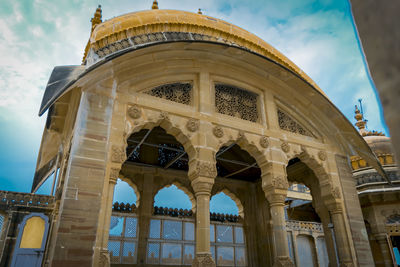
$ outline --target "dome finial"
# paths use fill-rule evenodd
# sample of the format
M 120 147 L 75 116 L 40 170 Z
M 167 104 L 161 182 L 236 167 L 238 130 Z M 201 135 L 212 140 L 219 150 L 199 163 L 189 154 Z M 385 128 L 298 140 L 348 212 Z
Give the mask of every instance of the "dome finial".
M 91 20 L 92 24 L 92 28 L 91 31 L 92 33 L 94 29 L 98 24 L 102 23 L 102 12 L 101 5 L 98 5 L 98 6 L 94 14 L 94 16 Z
M 156 0 L 154 0 L 151 8 L 154 9 L 159 9 L 158 6 L 158 1 Z
M 364 121 L 363 115 L 358 108 L 357 104 L 356 106 L 355 104 L 355 114 L 354 118 L 358 121 L 355 124 L 359 130 L 360 134 L 364 136 L 368 132 L 365 129 L 366 123 L 367 123 L 365 119 Z
M 199 14 L 203 14 L 200 8 L 199 8 L 197 13 Z

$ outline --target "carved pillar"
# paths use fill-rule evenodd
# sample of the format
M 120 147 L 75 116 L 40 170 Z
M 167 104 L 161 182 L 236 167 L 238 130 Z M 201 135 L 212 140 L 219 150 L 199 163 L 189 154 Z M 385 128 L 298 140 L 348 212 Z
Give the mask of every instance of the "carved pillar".
M 347 232 L 345 227 L 344 216 L 342 208 L 340 207 L 340 203 L 337 203 L 336 205 L 329 207 L 331 218 L 333 224 L 335 236 L 337 251 L 338 249 L 339 266 L 354 266 L 351 254 L 350 245 L 349 245 Z
M 212 187 L 214 183 L 214 179 L 217 174 L 215 162 L 199 161 L 191 164 L 192 170 L 188 172 L 190 173 L 189 176 L 192 181 L 191 184 L 195 193 L 197 205 L 196 214 L 196 256 L 193 262 L 192 266 L 205 267 L 214 267 L 216 265 L 212 258 L 210 250 L 210 212 L 209 205 Z
M 272 163 L 268 163 L 266 167 L 262 171 L 262 186 L 266 197 L 269 203 L 270 211 L 272 220 L 273 238 L 275 249 L 275 257 L 273 265 L 274 267 L 283 266 L 295 266 L 290 258 L 287 235 L 285 215 L 284 206 L 285 208 L 285 201 L 287 194 L 287 190 L 289 186 L 286 176 L 286 169 L 285 164 Z
M 137 250 L 138 262 L 137 266 L 145 266 L 146 262 L 147 252 L 147 241 L 149 236 L 150 228 L 150 223 L 152 215 L 153 210 L 154 196 L 153 192 L 154 188 L 154 181 L 155 179 L 153 173 L 144 173 L 142 180 L 142 187 L 140 191 L 140 204 L 138 208 L 139 217 L 138 222 L 139 227 L 138 246 Z
M 392 258 L 391 249 L 388 243 L 388 241 L 386 233 L 381 233 L 383 234 L 375 234 L 374 236 L 380 247 L 383 259 L 383 262 L 384 266 L 391 267 L 393 266 L 393 262 Z
M 102 236 L 100 242 L 101 244 L 99 250 L 100 255 L 99 258 L 99 264 L 98 266 L 102 267 L 106 267 L 110 266 L 110 258 L 108 248 L 108 244 L 110 223 L 112 212 L 113 199 L 115 186 L 117 182 L 120 170 L 120 166 L 116 168 L 111 168 L 110 171 L 108 183 L 105 187 L 103 192 L 106 196 L 102 205 L 104 209 L 101 214 L 103 218 L 99 223 L 99 227 L 98 228 L 101 233 L 98 233 Z

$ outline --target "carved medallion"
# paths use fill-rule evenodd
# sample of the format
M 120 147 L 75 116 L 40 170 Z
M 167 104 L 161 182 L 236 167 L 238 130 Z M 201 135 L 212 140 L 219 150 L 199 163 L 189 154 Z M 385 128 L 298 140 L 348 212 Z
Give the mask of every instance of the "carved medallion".
M 189 131 L 194 132 L 198 130 L 199 128 L 199 121 L 195 119 L 191 118 L 192 119 L 189 119 L 186 125 L 186 127 Z
M 269 146 L 269 141 L 267 137 L 265 136 L 261 136 L 259 142 L 261 147 L 266 148 Z
M 160 118 L 164 120 L 169 120 L 169 113 L 165 111 L 162 111 L 160 114 Z
M 213 129 L 213 134 L 218 138 L 219 138 L 223 137 L 224 133 L 222 128 L 219 126 L 215 126 Z
M 126 154 L 123 148 L 114 145 L 113 144 L 111 153 L 111 158 L 112 162 L 121 163 L 123 163 L 124 162 L 126 158 Z
M 136 119 L 140 118 L 142 113 L 141 109 L 138 105 L 134 105 L 130 107 L 129 106 L 128 113 L 128 114 L 131 118 Z
M 288 141 L 287 143 L 286 141 L 282 143 L 281 146 L 282 151 L 286 153 L 290 151 L 290 144 L 289 146 Z
M 319 151 L 318 154 L 318 156 L 321 161 L 325 161 L 327 159 L 327 155 L 325 151 Z

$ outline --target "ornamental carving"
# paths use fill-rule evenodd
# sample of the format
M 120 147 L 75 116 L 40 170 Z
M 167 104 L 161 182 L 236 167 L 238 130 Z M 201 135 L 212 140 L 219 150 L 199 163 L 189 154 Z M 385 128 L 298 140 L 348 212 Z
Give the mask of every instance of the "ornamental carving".
M 288 115 L 284 112 L 278 109 L 278 119 L 280 128 L 283 130 L 289 131 L 294 133 L 303 135 L 313 137 L 312 133 L 305 128 Z
M 215 84 L 215 100 L 216 112 L 227 115 L 254 122 L 257 122 L 258 118 L 258 108 L 257 103 L 258 95 L 254 93 L 248 91 L 234 86 L 222 84 Z
M 288 189 L 289 187 L 288 181 L 282 176 L 276 176 L 272 178 L 272 182 L 271 182 L 273 187 L 277 189 Z
M 117 163 L 123 163 L 126 159 L 126 153 L 123 148 L 122 148 L 118 146 L 113 145 L 112 147 L 111 156 L 111 161 Z
M 139 119 L 141 116 L 142 112 L 140 107 L 136 105 L 132 105 L 134 106 L 129 107 L 128 111 L 128 115 L 133 119 Z
M 319 151 L 318 154 L 318 156 L 321 161 L 325 161 L 327 159 L 327 155 L 325 151 Z
M 193 261 L 192 266 L 197 267 L 215 267 L 216 265 L 212 258 L 210 254 L 198 254 Z
M 165 111 L 162 111 L 160 114 L 160 119 L 165 120 L 169 120 L 170 118 L 169 117 L 169 113 Z
M 217 176 L 217 172 L 216 165 L 214 162 L 204 161 L 197 160 L 195 164 L 196 164 L 195 168 L 193 168 L 193 170 L 189 175 L 191 179 L 194 179 L 200 176 L 203 177 L 215 178 Z
M 290 150 L 290 144 L 289 146 L 288 142 L 284 142 L 281 144 L 281 148 L 283 152 L 288 153 Z
M 338 186 L 334 187 L 332 185 L 331 189 L 331 193 L 335 199 L 339 199 L 341 198 L 340 191 L 340 190 Z
M 152 89 L 148 91 L 144 92 L 146 94 L 171 101 L 187 105 L 191 105 L 192 85 L 191 83 L 181 83 L 177 82 L 179 83 L 172 83 L 159 86 Z
M 213 129 L 213 134 L 218 138 L 219 138 L 223 137 L 224 133 L 222 127 L 218 126 L 215 126 Z
M 293 263 L 289 257 L 285 256 L 277 256 L 275 259 L 273 266 L 276 267 L 295 267 L 294 263 Z
M 110 183 L 114 183 L 114 185 L 117 181 L 120 171 L 120 169 L 118 168 L 111 168 L 110 173 Z
M 102 249 L 100 252 L 100 259 L 99 266 L 102 267 L 106 267 L 110 266 L 110 256 L 108 250 L 106 250 Z
M 268 137 L 264 136 L 263 136 L 261 137 L 260 138 L 259 143 L 261 147 L 266 148 L 269 146 L 269 142 Z
M 186 127 L 190 132 L 194 132 L 198 130 L 199 128 L 199 121 L 195 119 L 191 118 L 192 119 L 189 119 L 186 125 Z

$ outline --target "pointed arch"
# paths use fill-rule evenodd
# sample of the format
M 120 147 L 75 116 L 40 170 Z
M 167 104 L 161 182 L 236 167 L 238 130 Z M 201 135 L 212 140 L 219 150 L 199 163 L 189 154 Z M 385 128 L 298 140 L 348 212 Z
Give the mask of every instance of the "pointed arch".
M 132 109 L 134 109 L 135 114 L 139 114 L 137 119 L 132 123 L 132 121 L 128 119 L 125 126 L 124 141 L 125 147 L 127 147 L 127 141 L 129 137 L 133 134 L 138 132 L 144 129 L 150 130 L 156 127 L 160 127 L 166 131 L 166 133 L 174 137 L 183 147 L 185 151 L 189 157 L 189 161 L 196 156 L 196 150 L 191 140 L 191 136 L 190 132 L 185 125 L 193 119 L 187 118 L 186 124 L 184 118 L 170 114 L 164 111 L 157 111 L 144 109 L 135 104 L 130 106 L 127 111 L 130 115 Z M 131 120 L 133 115 L 128 116 Z
M 172 183 L 166 183 L 160 186 L 155 192 L 153 196 L 153 200 L 155 198 L 158 193 L 162 190 L 166 188 L 168 188 L 173 185 L 177 187 L 180 190 L 187 195 L 190 201 L 192 206 L 191 209 L 195 214 L 196 210 L 196 199 L 193 193 L 188 188 L 177 181 L 173 181 Z
M 240 199 L 233 193 L 228 189 L 227 188 L 223 188 L 223 189 L 216 191 L 211 197 L 211 198 L 214 196 L 220 194 L 218 193 L 223 193 L 234 201 L 238 209 L 238 213 L 241 218 L 244 218 L 244 208 L 242 203 Z
M 136 204 L 135 204 L 137 208 L 140 206 L 140 192 L 136 184 L 129 178 L 124 176 L 125 175 L 120 174 L 118 177 L 121 181 L 126 182 L 133 190 L 136 196 Z M 115 195 L 115 192 L 114 193 Z

